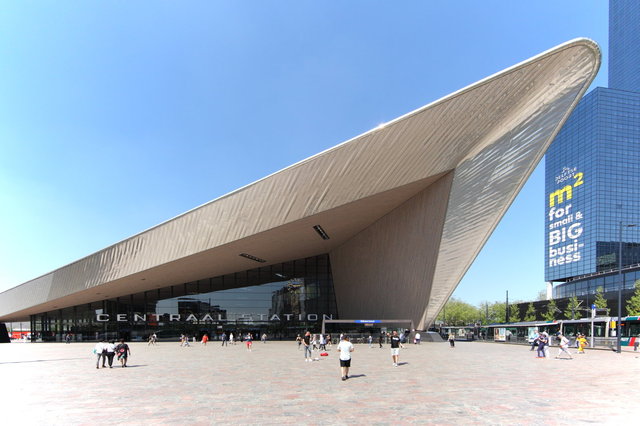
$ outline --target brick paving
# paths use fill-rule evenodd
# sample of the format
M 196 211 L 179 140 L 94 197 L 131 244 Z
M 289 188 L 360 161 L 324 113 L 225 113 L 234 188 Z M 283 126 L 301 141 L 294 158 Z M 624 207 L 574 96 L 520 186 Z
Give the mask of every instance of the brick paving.
M 3 425 L 148 424 L 434 424 L 619 424 L 624 421 L 637 423 L 640 407 L 638 400 L 640 357 L 634 352 L 588 351 L 586 355 L 574 355 L 575 360 L 536 359 L 528 347 L 478 342 L 459 342 L 454 350 L 446 343 L 424 343 L 420 346 L 410 345 L 401 351 L 399 367 L 393 368 L 388 345 L 382 349 L 355 344 L 350 380 L 341 381 L 336 350 L 312 363 L 304 362 L 303 355 L 294 342 L 255 342 L 250 353 L 241 345 L 222 347 L 216 342 L 184 348 L 173 342 L 160 342 L 156 347 L 142 343 L 130 343 L 132 354 L 128 368 L 96 369 L 91 343 L 47 344 L 12 343 L 0 345 L 1 400 Z M 558 348 L 551 348 L 554 357 Z

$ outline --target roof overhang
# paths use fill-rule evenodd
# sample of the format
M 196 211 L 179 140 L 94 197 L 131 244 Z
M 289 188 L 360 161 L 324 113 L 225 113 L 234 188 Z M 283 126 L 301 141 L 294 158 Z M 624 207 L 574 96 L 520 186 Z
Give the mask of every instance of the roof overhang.
M 282 262 L 288 260 L 330 252 L 450 172 L 455 174 L 438 262 L 429 298 L 420 302 L 428 306 L 421 321 L 428 323 L 445 302 L 520 189 L 555 135 L 595 76 L 600 63 L 600 53 L 596 44 L 585 38 L 564 44 L 316 155 L 89 256 L 0 294 L 0 321 L 13 321 L 37 313 Z M 320 238 L 313 225 L 321 225 L 331 237 L 327 240 Z M 239 254 L 246 253 L 267 261 L 259 264 Z M 465 216 L 458 209 L 475 209 Z

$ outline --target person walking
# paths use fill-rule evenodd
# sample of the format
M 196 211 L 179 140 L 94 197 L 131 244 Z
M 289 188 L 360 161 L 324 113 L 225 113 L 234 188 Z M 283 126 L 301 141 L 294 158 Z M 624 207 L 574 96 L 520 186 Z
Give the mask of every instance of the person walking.
M 208 334 L 205 333 L 202 337 L 201 342 L 204 346 L 206 346 L 209 339 Z
M 450 344 L 450 347 L 453 348 L 455 347 L 455 334 L 454 336 L 453 332 L 450 332 L 448 336 L 448 340 Z
M 538 345 L 539 341 L 540 334 L 536 331 L 534 335 L 533 336 L 530 351 L 533 351 L 537 345 Z
M 390 337 L 391 349 L 391 354 L 394 368 L 398 366 L 400 348 L 404 348 L 401 342 L 401 340 L 396 330 L 395 329 Z
M 416 332 L 414 338 L 415 344 L 420 345 L 421 341 L 421 336 L 419 332 Z
M 267 339 L 267 334 L 265 333 L 263 333 L 261 337 L 261 340 L 263 344 L 265 344 Z
M 112 340 L 110 342 L 105 344 L 106 350 L 106 355 L 109 368 L 112 368 L 113 360 L 115 355 L 116 345 L 115 347 L 115 342 L 116 341 Z
M 308 330 L 302 339 L 302 345 L 304 346 L 304 350 L 305 362 L 311 362 L 312 360 L 312 355 L 311 338 L 311 334 Z
M 296 338 L 297 346 L 298 346 L 298 350 L 302 349 L 301 348 L 303 338 L 298 334 Z
M 327 351 L 326 350 L 326 339 L 324 335 L 325 334 L 320 334 L 319 337 L 319 350 Z
M 106 355 L 106 342 L 103 338 L 101 341 L 96 344 L 93 351 L 96 356 L 96 368 L 99 369 L 101 360 L 102 360 L 103 364 L 103 369 L 104 367 L 104 358 Z
M 122 368 L 127 367 L 127 363 L 128 357 L 131 353 L 129 346 L 125 343 L 124 339 L 121 339 L 119 344 L 116 347 L 116 351 L 118 359 L 121 363 Z
M 384 333 L 381 332 L 378 338 L 379 348 L 383 348 L 383 345 Z
M 245 340 L 247 349 L 248 351 L 252 351 L 252 341 L 253 337 L 251 333 L 247 333 Z
M 227 346 L 228 344 L 227 340 L 227 336 L 224 330 L 221 336 L 222 343 L 221 346 Z
M 373 338 L 371 334 L 369 334 L 368 339 L 369 348 L 372 348 Z
M 569 359 L 573 359 L 572 355 L 571 354 L 568 349 L 569 345 L 569 341 L 564 335 L 559 332 L 556 335 L 559 340 L 560 340 L 559 344 L 559 348 L 558 355 L 554 358 L 559 359 L 563 352 L 567 354 L 569 357 Z
M 354 350 L 354 346 L 349 340 L 349 336 L 343 336 L 343 337 L 337 348 L 340 354 L 339 356 L 341 373 L 341 378 L 343 382 L 349 378 L 348 374 L 351 363 L 351 354 Z
M 577 339 L 578 349 L 578 353 L 581 354 L 585 354 L 584 348 L 588 346 L 588 343 L 586 338 L 584 334 L 579 334 Z
M 538 343 L 537 346 L 537 358 L 542 359 L 546 357 L 546 355 L 545 348 L 548 342 L 547 337 L 546 339 L 545 333 L 540 333 L 536 339 Z

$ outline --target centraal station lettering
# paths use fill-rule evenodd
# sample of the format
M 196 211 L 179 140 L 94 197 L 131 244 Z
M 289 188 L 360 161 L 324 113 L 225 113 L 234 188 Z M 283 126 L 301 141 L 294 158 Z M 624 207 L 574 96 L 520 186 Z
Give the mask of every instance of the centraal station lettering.
M 96 315 L 96 322 L 103 322 L 115 321 L 120 322 L 184 322 L 219 322 L 242 321 L 318 321 L 320 318 L 328 320 L 333 319 L 333 315 L 321 314 L 279 314 L 281 315 L 274 314 L 270 316 L 266 314 L 236 314 L 234 318 L 224 317 L 220 314 L 210 315 L 212 314 L 206 314 L 200 317 L 193 314 L 188 315 L 183 321 L 181 314 L 135 314 L 131 317 L 127 314 L 118 314 L 112 315 L 103 313 Z

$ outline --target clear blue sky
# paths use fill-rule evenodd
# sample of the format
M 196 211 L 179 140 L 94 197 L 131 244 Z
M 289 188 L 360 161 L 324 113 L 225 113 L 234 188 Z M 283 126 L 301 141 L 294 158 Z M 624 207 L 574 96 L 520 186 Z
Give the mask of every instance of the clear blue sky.
M 607 1 L 402 1 L 190 1 L 5 1 L 0 7 L 0 292 L 67 264 L 330 147 L 563 42 L 581 36 L 593 38 L 603 49 L 603 67 L 594 85 L 606 86 Z M 539 166 L 454 294 L 468 302 L 503 300 L 507 289 L 511 299 L 532 299 L 543 287 L 543 169 Z

